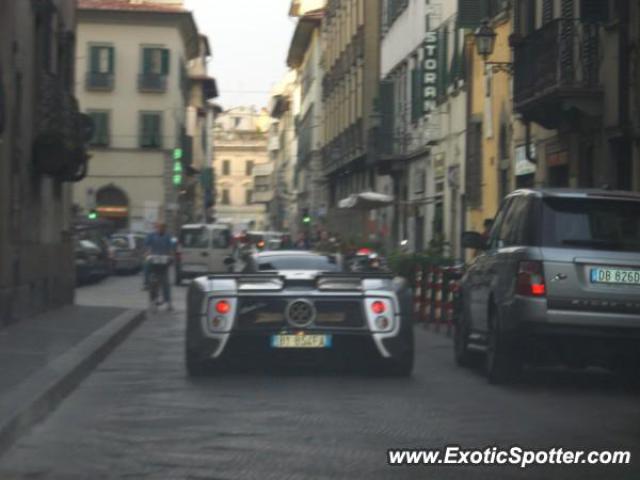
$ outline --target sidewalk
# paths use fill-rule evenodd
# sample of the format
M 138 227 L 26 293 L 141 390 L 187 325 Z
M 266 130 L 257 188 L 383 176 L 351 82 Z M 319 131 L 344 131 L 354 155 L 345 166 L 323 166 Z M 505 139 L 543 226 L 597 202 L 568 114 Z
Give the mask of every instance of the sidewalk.
M 76 345 L 111 320 L 125 311 L 125 309 L 117 308 L 89 307 L 69 306 L 31 318 L 22 320 L 0 331 L 0 398 L 6 393 L 57 357 Z
M 20 435 L 52 411 L 63 398 L 71 392 L 84 377 L 144 319 L 144 312 L 125 308 L 73 305 L 25 319 L 0 330 L 0 454 Z

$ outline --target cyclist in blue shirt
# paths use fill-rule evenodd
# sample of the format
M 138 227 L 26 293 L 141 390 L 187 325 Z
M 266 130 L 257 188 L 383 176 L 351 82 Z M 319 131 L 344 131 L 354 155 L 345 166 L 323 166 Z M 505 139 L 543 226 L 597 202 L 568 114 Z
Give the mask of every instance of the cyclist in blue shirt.
M 172 237 L 166 231 L 166 225 L 160 221 L 156 226 L 156 231 L 148 235 L 145 240 L 145 245 L 148 255 L 168 256 L 173 258 L 175 247 Z M 169 264 L 168 264 L 157 269 L 157 272 L 160 276 L 164 302 L 168 304 L 168 310 L 173 310 L 171 299 L 171 289 L 169 279 Z M 146 274 L 147 276 L 149 267 L 147 266 Z

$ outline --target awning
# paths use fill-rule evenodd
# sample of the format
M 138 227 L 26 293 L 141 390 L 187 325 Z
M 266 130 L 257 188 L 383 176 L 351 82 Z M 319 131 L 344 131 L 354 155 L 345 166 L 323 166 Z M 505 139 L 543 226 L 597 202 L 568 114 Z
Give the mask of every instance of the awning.
M 385 207 L 394 203 L 394 197 L 389 195 L 372 192 L 364 192 L 357 194 L 353 194 L 337 203 L 340 209 L 353 209 L 368 210 Z

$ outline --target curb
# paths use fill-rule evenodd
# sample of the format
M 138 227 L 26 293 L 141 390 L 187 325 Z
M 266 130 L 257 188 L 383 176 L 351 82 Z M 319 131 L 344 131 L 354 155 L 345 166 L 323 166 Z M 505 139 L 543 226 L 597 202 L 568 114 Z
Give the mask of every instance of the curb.
M 0 401 L 0 455 L 10 448 L 13 443 L 34 425 L 42 420 L 60 404 L 64 398 L 72 392 L 110 352 L 114 350 L 131 332 L 145 320 L 145 311 L 128 310 L 115 318 L 50 363 L 46 367 L 30 376 Z

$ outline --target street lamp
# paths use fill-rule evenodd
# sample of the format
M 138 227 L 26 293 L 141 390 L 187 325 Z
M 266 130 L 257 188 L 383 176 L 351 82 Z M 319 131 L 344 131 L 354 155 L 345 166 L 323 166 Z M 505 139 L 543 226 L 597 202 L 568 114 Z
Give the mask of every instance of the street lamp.
M 497 35 L 494 30 L 489 24 L 488 20 L 485 20 L 480 27 L 476 30 L 474 34 L 477 52 L 486 62 L 489 56 L 493 54 L 495 47 L 495 43 Z
M 490 66 L 494 72 L 502 71 L 510 75 L 513 75 L 513 63 L 509 62 L 490 62 L 486 60 L 494 53 L 497 35 L 494 29 L 490 25 L 488 20 L 484 20 L 481 25 L 474 33 L 477 54 L 483 58 L 485 65 Z

